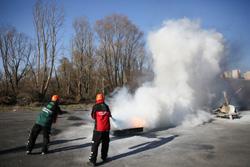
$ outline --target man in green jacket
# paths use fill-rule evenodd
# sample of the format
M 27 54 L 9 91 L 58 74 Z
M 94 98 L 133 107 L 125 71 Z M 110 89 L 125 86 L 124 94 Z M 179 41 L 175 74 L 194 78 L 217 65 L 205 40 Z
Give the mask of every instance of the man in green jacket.
M 31 133 L 30 133 L 27 145 L 27 149 L 26 154 L 30 154 L 35 144 L 35 142 L 41 130 L 43 131 L 43 140 L 42 153 L 43 155 L 47 153 L 48 153 L 49 136 L 52 124 L 56 122 L 57 116 L 58 114 L 62 114 L 61 110 L 59 106 L 59 100 L 60 100 L 58 95 L 53 95 L 50 102 L 44 107 L 43 106 L 42 110 L 38 116 L 35 124 L 32 128 Z

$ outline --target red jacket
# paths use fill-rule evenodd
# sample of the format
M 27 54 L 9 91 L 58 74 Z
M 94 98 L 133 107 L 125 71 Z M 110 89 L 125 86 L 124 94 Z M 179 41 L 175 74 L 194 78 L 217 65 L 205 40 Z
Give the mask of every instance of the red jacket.
M 111 113 L 109 108 L 107 104 L 103 103 L 97 103 L 99 104 L 95 104 L 93 107 L 91 115 L 92 117 L 95 121 L 95 130 L 98 131 L 102 132 L 107 131 L 111 130 L 110 129 L 110 122 L 109 118 L 111 117 Z

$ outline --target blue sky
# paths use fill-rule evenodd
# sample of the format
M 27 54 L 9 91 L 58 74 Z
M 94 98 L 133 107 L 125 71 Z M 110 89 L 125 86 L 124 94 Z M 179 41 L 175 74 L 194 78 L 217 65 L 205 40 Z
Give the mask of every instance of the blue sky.
M 146 34 L 151 31 L 161 27 L 163 21 L 170 19 L 178 19 L 186 17 L 192 19 L 200 19 L 202 27 L 215 30 L 222 33 L 229 47 L 229 50 L 233 63 L 230 64 L 229 68 L 240 68 L 242 71 L 250 69 L 250 1 L 246 0 L 57 0 L 58 3 L 63 6 L 65 13 L 64 31 L 63 39 L 66 51 L 68 48 L 68 44 L 73 32 L 72 23 L 75 18 L 83 16 L 87 17 L 93 25 L 97 20 L 109 15 L 116 13 L 125 15 Z M 32 11 L 35 0 L 0 0 L 0 25 L 11 25 L 16 27 L 18 31 L 23 32 L 32 37 L 34 37 L 34 31 L 32 19 Z

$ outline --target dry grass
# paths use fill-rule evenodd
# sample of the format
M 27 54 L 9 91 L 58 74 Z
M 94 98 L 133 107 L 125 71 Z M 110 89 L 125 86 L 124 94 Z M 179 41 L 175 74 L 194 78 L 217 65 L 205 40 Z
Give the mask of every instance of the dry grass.
M 74 104 L 70 105 L 60 105 L 62 110 L 71 111 L 78 111 L 87 110 L 91 110 L 91 109 L 93 105 L 94 104 Z
M 42 108 L 41 107 L 27 106 L 1 106 L 0 108 L 0 112 L 14 112 L 19 111 L 17 112 L 24 111 L 38 111 Z
M 0 106 L 0 112 L 14 112 L 19 111 L 17 112 L 28 111 L 36 111 L 34 112 L 40 111 L 43 106 Z M 80 111 L 85 110 L 91 110 L 93 104 L 74 104 L 70 105 L 60 105 L 61 109 L 65 111 L 77 111 L 82 110 Z

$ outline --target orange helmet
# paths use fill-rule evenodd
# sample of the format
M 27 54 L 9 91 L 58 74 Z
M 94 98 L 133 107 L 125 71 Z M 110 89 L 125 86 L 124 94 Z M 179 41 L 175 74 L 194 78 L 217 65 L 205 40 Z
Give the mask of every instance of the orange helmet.
M 102 93 L 98 93 L 96 96 L 96 103 L 103 103 L 105 98 L 103 94 Z
M 53 95 L 51 99 L 51 101 L 59 101 L 60 97 L 57 95 Z

